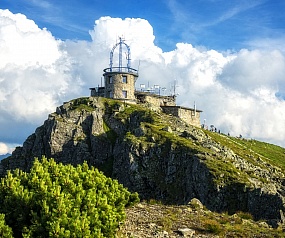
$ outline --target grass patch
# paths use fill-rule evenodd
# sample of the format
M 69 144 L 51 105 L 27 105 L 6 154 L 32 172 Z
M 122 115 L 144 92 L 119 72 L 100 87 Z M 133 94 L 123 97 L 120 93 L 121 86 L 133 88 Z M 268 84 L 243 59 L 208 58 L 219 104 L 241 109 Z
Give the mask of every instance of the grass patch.
M 109 127 L 105 121 L 103 121 L 103 129 L 107 136 L 108 140 L 110 140 L 110 141 L 114 147 L 114 145 L 118 137 L 117 133 Z
M 83 97 L 81 98 L 75 99 L 71 101 L 69 102 L 71 102 L 70 109 L 72 110 L 76 110 L 80 111 L 84 110 L 90 112 L 94 110 L 94 108 L 88 104 L 90 104 L 90 101 L 88 97 Z
M 249 149 L 255 153 L 255 154 L 260 155 L 268 159 L 275 165 L 282 167 L 283 170 L 285 170 L 285 148 L 283 148 L 279 146 L 255 140 L 250 140 L 234 138 L 230 138 L 234 141 L 242 145 L 247 149 Z
M 247 212 L 243 212 L 239 211 L 241 212 L 237 212 L 237 215 L 241 218 L 247 220 L 253 220 L 254 219 L 252 215 L 253 214 L 251 214 Z
M 216 235 L 221 233 L 223 229 L 222 228 L 221 224 L 215 220 L 210 220 L 206 219 L 204 222 L 204 226 L 207 232 L 208 231 L 210 233 L 216 234 Z
M 152 205 L 160 204 L 161 206 L 162 202 L 162 201 L 154 199 L 150 199 L 146 201 L 147 204 Z
M 213 174 L 215 183 L 221 185 L 228 185 L 237 183 L 242 184 L 246 184 L 250 185 L 250 183 L 248 179 L 248 175 L 244 172 L 237 169 L 230 161 L 226 161 L 220 160 L 216 157 L 208 156 L 205 162 L 212 174 Z
M 170 231 L 172 229 L 173 223 L 173 222 L 169 217 L 165 216 L 164 217 L 163 216 L 159 222 L 160 227 L 161 226 L 163 230 L 168 231 Z
M 236 154 L 253 164 L 261 166 L 261 164 L 257 162 L 260 158 L 273 165 L 280 167 L 284 172 L 285 168 L 285 148 L 275 145 L 267 143 L 249 139 L 243 139 L 232 137 L 226 136 L 222 134 L 217 133 L 206 130 L 204 130 L 205 134 L 211 137 L 213 140 L 230 149 Z M 266 168 L 266 165 L 263 166 Z

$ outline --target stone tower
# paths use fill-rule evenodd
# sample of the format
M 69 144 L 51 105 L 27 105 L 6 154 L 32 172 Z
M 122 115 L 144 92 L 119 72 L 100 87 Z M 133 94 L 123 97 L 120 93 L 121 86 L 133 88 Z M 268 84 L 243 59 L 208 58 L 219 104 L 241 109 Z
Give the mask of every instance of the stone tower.
M 138 76 L 138 71 L 130 67 L 130 63 L 131 59 L 130 58 L 130 48 L 124 41 L 120 36 L 118 43 L 111 49 L 110 55 L 110 67 L 103 70 L 104 72 L 105 92 L 104 90 L 105 97 L 110 98 L 123 100 L 134 103 L 136 102 L 135 93 L 135 83 Z M 115 50 L 119 45 L 119 57 L 118 66 L 113 67 L 113 56 Z M 127 50 L 126 57 L 127 65 L 123 67 L 123 63 L 122 50 L 123 46 L 125 46 Z

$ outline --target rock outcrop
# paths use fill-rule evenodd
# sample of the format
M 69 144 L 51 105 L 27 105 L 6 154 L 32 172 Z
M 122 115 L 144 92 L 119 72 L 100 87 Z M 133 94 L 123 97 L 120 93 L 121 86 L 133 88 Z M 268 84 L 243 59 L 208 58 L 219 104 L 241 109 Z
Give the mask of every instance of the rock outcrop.
M 137 191 L 142 199 L 154 199 L 173 204 L 186 204 L 193 198 L 198 198 L 209 210 L 234 212 L 239 211 L 249 212 L 257 219 L 265 219 L 271 224 L 276 226 L 278 222 L 282 222 L 285 205 L 284 173 L 280 168 L 272 165 L 259 155 L 249 153 L 245 156 L 240 155 L 216 140 L 202 130 L 186 124 L 177 118 L 164 114 L 159 111 L 150 110 L 140 105 L 129 105 L 122 102 L 103 98 L 92 97 L 76 99 L 66 103 L 56 109 L 41 126 L 36 129 L 35 133 L 28 137 L 22 147 L 18 147 L 9 158 L 2 160 L 0 166 L 0 173 L 3 177 L 7 170 L 18 168 L 25 170 L 29 170 L 35 157 L 39 158 L 44 155 L 63 163 L 79 164 L 85 161 L 103 171 L 107 175 L 116 179 L 132 191 Z M 218 135 L 233 143 L 231 139 L 223 135 Z

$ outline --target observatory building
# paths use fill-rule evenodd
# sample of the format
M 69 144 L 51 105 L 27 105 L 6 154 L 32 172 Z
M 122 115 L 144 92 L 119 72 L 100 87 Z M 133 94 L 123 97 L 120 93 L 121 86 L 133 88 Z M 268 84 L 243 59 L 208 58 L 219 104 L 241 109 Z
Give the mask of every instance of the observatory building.
M 100 96 L 114 99 L 123 100 L 129 103 L 136 103 L 135 90 L 135 84 L 138 77 L 138 70 L 131 68 L 131 57 L 130 48 L 124 41 L 120 36 L 119 43 L 115 44 L 110 53 L 110 61 L 109 68 L 105 68 L 103 71 L 104 81 L 104 87 L 90 88 L 91 92 L 91 96 Z M 114 52 L 118 46 L 119 52 L 118 65 L 114 67 L 113 60 Z M 127 48 L 126 59 L 127 63 L 126 66 L 123 66 L 123 47 Z
M 120 36 L 118 43 L 111 49 L 110 55 L 110 67 L 103 70 L 104 72 L 103 76 L 104 76 L 105 87 L 104 91 L 105 97 L 109 98 L 118 99 L 122 99 L 126 101 L 134 103 L 136 102 L 135 94 L 135 83 L 138 77 L 138 73 L 136 69 L 131 68 L 131 58 L 130 49 L 128 45 L 124 41 Z M 117 47 L 119 47 L 119 59 L 118 66 L 114 67 L 113 64 L 113 60 L 114 52 Z M 122 48 L 124 45 L 127 49 L 126 59 L 128 64 L 125 66 L 122 65 L 123 61 L 122 52 Z
M 144 104 L 154 109 L 159 109 L 166 113 L 180 118 L 190 125 L 201 127 L 200 116 L 201 110 L 197 110 L 195 105 L 193 109 L 176 105 L 176 94 L 167 96 L 160 95 L 160 89 L 157 84 L 155 88 L 159 90 L 157 90 L 141 87 L 140 90 L 136 90 L 135 85 L 138 78 L 138 70 L 131 67 L 131 58 L 130 47 L 125 43 L 124 39 L 120 37 L 119 42 L 115 44 L 110 53 L 110 61 L 109 68 L 105 68 L 103 71 L 104 81 L 104 86 L 94 88 L 90 88 L 91 92 L 91 96 L 96 96 L 110 98 L 118 100 L 122 100 L 125 102 L 135 104 Z M 118 65 L 114 67 L 114 53 L 118 46 Z M 127 65 L 123 66 L 123 46 L 127 50 L 124 62 Z

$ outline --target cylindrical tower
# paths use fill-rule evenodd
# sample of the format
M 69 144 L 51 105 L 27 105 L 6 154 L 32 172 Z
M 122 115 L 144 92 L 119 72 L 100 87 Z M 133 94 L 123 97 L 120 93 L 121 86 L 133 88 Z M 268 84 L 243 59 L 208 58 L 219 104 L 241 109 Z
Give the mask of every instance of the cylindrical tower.
M 105 84 L 105 97 L 109 98 L 125 100 L 131 102 L 136 102 L 135 95 L 134 96 L 135 88 L 135 83 L 138 76 L 138 71 L 130 67 L 130 49 L 128 45 L 124 41 L 122 38 L 119 38 L 120 41 L 113 48 L 110 53 L 110 67 L 103 70 L 104 74 L 103 73 Z M 115 67 L 113 65 L 113 58 L 114 52 L 117 46 L 119 46 L 119 65 Z M 127 62 L 127 66 L 123 66 L 122 54 L 122 50 L 123 44 L 127 49 L 126 58 Z

